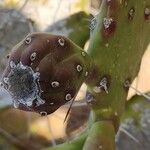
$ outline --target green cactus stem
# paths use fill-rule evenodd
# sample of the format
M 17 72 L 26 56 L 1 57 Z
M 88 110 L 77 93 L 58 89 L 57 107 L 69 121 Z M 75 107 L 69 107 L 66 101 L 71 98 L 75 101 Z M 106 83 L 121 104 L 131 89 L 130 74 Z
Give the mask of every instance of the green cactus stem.
M 76 14 L 75 14 L 70 17 L 71 18 L 67 20 L 66 24 L 67 28 L 71 28 L 70 29 L 72 28 L 72 33 L 71 31 L 68 37 L 70 39 L 76 44 L 82 48 L 84 48 L 85 43 L 86 43 L 90 36 L 90 32 L 89 25 L 90 15 L 88 15 L 84 12 L 80 12 Z M 79 35 L 80 32 L 80 37 Z
M 121 115 L 124 109 L 125 99 L 126 101 L 127 91 L 124 87 L 124 82 L 127 80 L 132 81 L 138 72 L 139 70 L 141 59 L 148 45 L 150 40 L 150 35 L 149 37 L 150 31 L 149 20 L 145 20 L 144 15 L 145 8 L 149 5 L 149 1 L 142 2 L 142 0 L 134 1 L 130 0 L 121 2 L 116 0 L 106 1 L 104 0 L 101 6 L 101 11 L 99 16 L 97 17 L 98 21 L 97 25 L 91 36 L 90 44 L 88 52 L 90 56 L 94 59 L 95 63 L 100 71 L 101 71 L 100 78 L 106 77 L 108 83 L 110 84 L 108 88 L 108 94 L 104 91 L 97 93 L 93 92 L 93 87 L 96 86 L 89 82 L 89 87 L 97 100 L 96 104 L 93 109 L 98 113 L 99 113 L 100 108 L 109 110 L 110 106 L 112 113 L 117 112 L 119 117 Z M 128 18 L 130 11 L 133 6 L 135 10 L 134 15 L 132 13 L 132 20 Z M 99 84 L 101 80 L 97 78 L 94 84 L 96 83 Z M 137 23 L 140 21 L 142 23 Z
M 96 150 L 100 149 L 105 150 L 114 150 L 115 148 L 115 143 L 114 139 L 115 137 L 115 133 L 113 125 L 111 121 L 97 121 L 99 122 L 95 122 L 92 126 L 89 132 L 89 136 L 88 136 L 84 145 L 83 150 L 92 150 L 90 149 Z
M 71 141 L 67 142 L 63 144 L 57 145 L 57 146 L 45 149 L 43 150 L 82 150 L 83 146 L 87 136 L 87 133 L 84 133 L 77 138 Z
M 122 113 L 124 112 L 127 93 L 129 86 L 127 88 L 124 83 L 127 81 L 131 83 L 137 74 L 139 70 L 141 59 L 150 41 L 150 26 L 148 17 L 147 8 L 149 11 L 150 1 L 148 0 L 136 0 L 138 1 L 130 0 L 112 0 L 108 1 L 104 0 L 101 5 L 100 14 L 96 17 L 97 23 L 95 28 L 91 35 L 90 44 L 88 51 L 88 54 L 92 57 L 94 61 L 97 66 L 97 70 L 100 70 L 100 75 L 99 73 L 95 74 L 91 74 L 87 83 L 89 85 L 89 89 L 93 95 L 96 101 L 94 103 L 92 107 L 98 121 L 109 120 L 113 121 L 115 131 L 117 131 Z M 107 131 L 107 129 L 101 133 L 97 132 L 98 135 L 102 137 Z M 104 148 L 108 144 L 106 141 Z M 147 15 L 145 17 L 145 10 Z M 93 75 L 95 76 L 93 80 Z

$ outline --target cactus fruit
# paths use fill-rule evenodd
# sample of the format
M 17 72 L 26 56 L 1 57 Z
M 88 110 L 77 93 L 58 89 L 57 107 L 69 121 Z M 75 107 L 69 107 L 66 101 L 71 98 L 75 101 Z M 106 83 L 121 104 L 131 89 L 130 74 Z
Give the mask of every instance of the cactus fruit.
M 1 85 L 9 92 L 12 97 L 13 101 L 15 107 L 27 111 L 34 111 L 39 113 L 42 115 L 46 115 L 52 113 L 62 105 L 69 101 L 74 99 L 79 89 L 86 77 L 89 70 L 90 63 L 88 55 L 80 48 L 76 45 L 70 40 L 62 36 L 58 36 L 52 35 L 45 33 L 32 33 L 34 34 L 29 34 L 26 38 L 13 48 L 9 58 L 7 67 L 3 75 Z

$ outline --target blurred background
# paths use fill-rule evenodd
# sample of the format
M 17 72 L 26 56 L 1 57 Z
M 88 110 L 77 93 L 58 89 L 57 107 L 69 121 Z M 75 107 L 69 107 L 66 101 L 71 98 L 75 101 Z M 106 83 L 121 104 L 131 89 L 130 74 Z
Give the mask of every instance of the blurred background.
M 101 0 L 0 0 L 0 78 L 7 62 L 7 57 L 13 46 L 23 39 L 29 32 L 46 32 L 63 35 L 73 40 L 77 44 L 86 50 L 88 46 L 88 41 L 90 34 L 90 21 L 98 12 Z M 66 122 L 64 124 L 64 119 L 67 111 L 70 105 L 69 103 L 59 109 L 49 116 L 43 117 L 35 113 L 21 111 L 13 108 L 11 99 L 8 93 L 4 90 L 0 88 L 0 150 L 33 150 L 51 147 L 69 140 L 73 139 L 86 130 L 90 112 L 90 107 L 86 102 L 86 85 L 83 84 L 76 98 L 76 100 L 72 108 L 69 116 Z M 122 118 L 122 123 L 116 138 L 117 150 L 149 150 L 150 146 L 150 104 L 148 100 L 142 101 L 139 96 L 136 100 L 128 101 L 127 108 L 127 113 L 124 114 Z M 148 48 L 146 56 L 144 54 L 143 62 L 138 76 L 140 80 L 135 80 L 134 85 L 143 92 L 149 91 L 150 87 L 150 79 L 149 81 L 150 72 L 148 68 L 150 61 L 148 61 L 150 48 Z M 135 90 L 130 90 L 129 97 L 135 94 Z

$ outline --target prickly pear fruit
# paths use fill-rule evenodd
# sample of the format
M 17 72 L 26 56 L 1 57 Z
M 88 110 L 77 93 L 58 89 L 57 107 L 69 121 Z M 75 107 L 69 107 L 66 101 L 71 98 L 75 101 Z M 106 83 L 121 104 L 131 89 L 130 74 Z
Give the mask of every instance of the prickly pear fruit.
M 21 110 L 37 112 L 42 115 L 46 115 L 52 113 L 62 105 L 69 101 L 74 99 L 80 87 L 86 78 L 88 74 L 89 70 L 90 62 L 89 56 L 80 48 L 76 45 L 70 40 L 62 36 L 51 35 L 46 33 L 34 33 L 29 35 L 17 45 L 13 49 L 10 55 L 7 66 L 4 72 L 2 79 L 1 85 L 9 92 L 12 97 L 13 101 L 15 107 L 21 109 Z

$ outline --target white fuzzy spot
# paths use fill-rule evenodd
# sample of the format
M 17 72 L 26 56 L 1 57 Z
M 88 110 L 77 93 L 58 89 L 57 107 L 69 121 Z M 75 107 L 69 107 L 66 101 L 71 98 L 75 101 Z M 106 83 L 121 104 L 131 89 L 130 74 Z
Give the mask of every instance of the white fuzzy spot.
M 37 72 L 33 74 L 34 79 L 38 79 L 40 75 L 40 72 Z
M 37 66 L 35 70 L 38 71 L 39 71 L 39 68 Z
M 54 105 L 54 102 L 51 102 L 50 105 Z
M 4 83 L 8 84 L 9 82 L 9 78 L 5 77 L 4 77 L 3 81 L 4 79 Z
M 129 11 L 129 16 L 130 18 L 128 19 L 132 19 L 134 17 L 134 13 L 135 11 L 132 7 Z
M 108 93 L 107 82 L 107 78 L 105 76 L 100 82 L 100 88 L 103 87 L 106 93 Z
M 39 97 L 37 97 L 36 106 L 39 106 L 44 104 L 45 102 L 45 100 L 44 100 Z
M 64 46 L 65 42 L 66 41 L 62 38 L 58 39 L 59 44 L 62 46 Z
M 30 57 L 30 60 L 33 61 L 34 61 L 37 55 L 37 53 L 35 52 L 33 52 Z
M 26 66 L 23 65 L 21 61 L 17 64 L 18 69 L 19 68 L 26 69 Z
M 124 87 L 127 87 L 125 88 L 130 87 L 130 83 L 127 79 L 124 83 Z
M 83 52 L 81 53 L 84 58 L 86 55 L 86 54 L 87 53 Z
M 12 61 L 10 61 L 9 65 L 11 66 L 9 67 L 13 69 L 16 68 L 16 64 Z
M 54 88 L 59 87 L 59 82 L 57 81 L 53 81 L 51 84 L 52 87 Z
M 47 116 L 47 112 L 43 111 L 39 113 L 41 114 L 39 115 L 43 116 Z
M 108 29 L 113 21 L 113 19 L 111 18 L 104 18 L 103 23 L 105 29 Z
M 27 44 L 30 44 L 31 42 L 31 37 L 27 37 L 25 40 L 26 45 Z
M 86 78 L 88 76 L 88 72 L 86 70 L 85 74 Z
M 26 104 L 28 107 L 31 107 L 33 103 L 32 101 L 27 101 Z
M 13 103 L 14 108 L 17 108 L 15 109 L 19 108 L 19 102 L 15 101 Z
M 145 8 L 145 12 L 144 10 L 145 15 L 150 15 L 150 9 L 149 8 Z
M 69 94 L 66 94 L 65 99 L 66 100 L 68 101 L 72 99 L 72 98 L 71 94 L 67 93 Z
M 117 112 L 113 113 L 116 115 L 114 116 L 118 116 L 118 113 Z
M 77 69 L 78 72 L 81 72 L 82 70 L 82 66 L 81 65 L 77 65 L 76 69 Z

